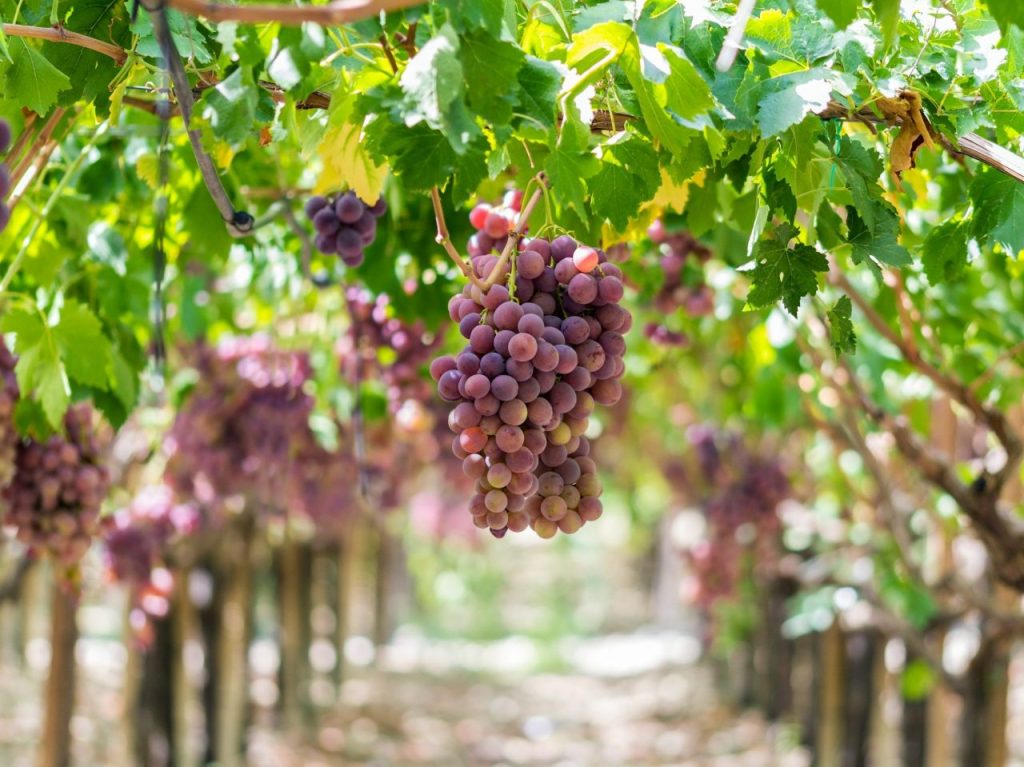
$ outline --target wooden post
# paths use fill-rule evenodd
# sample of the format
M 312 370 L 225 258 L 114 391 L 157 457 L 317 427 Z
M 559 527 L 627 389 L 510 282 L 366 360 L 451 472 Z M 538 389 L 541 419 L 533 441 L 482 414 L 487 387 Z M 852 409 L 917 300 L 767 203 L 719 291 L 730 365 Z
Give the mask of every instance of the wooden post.
M 220 767 L 242 767 L 245 761 L 249 705 L 248 653 L 251 635 L 253 585 L 251 556 L 254 524 L 250 518 L 241 521 L 238 537 L 228 541 L 227 561 L 231 576 L 226 586 L 219 640 L 216 650 L 216 661 L 219 665 L 221 677 L 217 692 L 217 715 L 219 724 L 216 732 L 215 753 Z
M 843 732 L 843 708 L 845 688 L 845 644 L 843 632 L 836 619 L 830 628 L 820 635 L 821 650 L 820 659 L 820 690 L 819 701 L 820 711 L 816 742 L 816 767 L 841 767 Z
M 286 726 L 293 727 L 300 726 L 305 719 L 304 712 L 307 708 L 309 677 L 308 650 L 310 643 L 309 617 L 310 613 L 308 580 L 311 576 L 312 557 L 308 546 L 289 539 L 282 545 L 278 558 L 278 601 L 280 617 L 280 635 L 281 661 L 279 677 L 280 695 L 280 706 Z
M 949 767 L 955 757 L 954 738 L 956 729 L 954 715 L 959 703 L 954 692 L 940 682 L 935 685 L 927 701 L 926 742 L 926 767 Z M 953 568 L 952 538 L 940 523 L 933 519 L 926 541 L 926 550 L 923 573 L 928 583 L 936 583 L 948 574 Z M 948 396 L 941 395 L 934 400 L 932 408 L 932 426 L 930 441 L 934 448 L 951 460 L 955 460 L 958 427 L 957 418 Z M 934 640 L 937 656 L 941 659 L 945 638 L 945 631 L 936 629 Z
M 45 713 L 37 763 L 38 767 L 70 767 L 71 737 L 70 727 L 74 706 L 76 668 L 75 659 L 75 648 L 78 637 L 78 629 L 76 619 L 77 597 L 59 583 L 55 583 L 53 589 L 51 619 L 51 662 L 45 690 Z
M 873 675 L 877 638 L 872 630 L 861 630 L 848 634 L 846 642 L 846 672 L 847 688 L 844 730 L 843 767 L 867 767 L 870 763 L 868 748 L 872 714 L 879 701 Z
M 341 685 L 347 677 L 345 646 L 349 635 L 352 617 L 352 611 L 359 564 L 359 538 L 357 526 L 353 526 L 341 539 L 337 545 L 337 583 L 335 605 L 335 647 L 337 654 L 337 662 L 335 668 L 335 682 L 340 694 Z
M 899 678 L 886 667 L 886 640 L 880 637 L 878 650 L 875 654 L 872 676 L 873 680 L 872 685 L 876 692 L 876 703 L 873 708 L 870 726 L 870 763 L 875 766 L 899 764 L 900 743 L 899 732 L 897 726 L 901 709 L 899 705 Z
M 172 624 L 172 653 L 171 651 L 173 704 L 172 715 L 172 750 L 176 757 L 175 767 L 194 767 L 195 759 L 190 746 L 189 729 L 189 713 L 192 701 L 192 691 L 184 661 L 185 649 L 195 621 L 195 609 L 190 596 L 190 586 L 191 570 L 182 567 L 175 577 L 172 611 L 170 617 Z

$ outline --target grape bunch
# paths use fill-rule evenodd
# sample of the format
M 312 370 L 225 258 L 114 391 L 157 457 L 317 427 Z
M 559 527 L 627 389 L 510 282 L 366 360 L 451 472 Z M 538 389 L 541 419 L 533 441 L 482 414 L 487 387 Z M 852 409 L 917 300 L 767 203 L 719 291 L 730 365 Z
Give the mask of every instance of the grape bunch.
M 16 359 L 0 338 L 0 490 L 7 487 L 14 475 L 17 449 L 19 439 L 14 420 L 14 410 L 19 397 L 19 389 L 14 370 Z
M 706 539 L 689 552 L 688 558 L 696 580 L 695 601 L 709 609 L 716 601 L 733 596 L 746 568 L 753 567 L 755 576 L 772 567 L 778 560 L 778 536 L 782 525 L 775 509 L 793 493 L 778 456 L 765 456 L 752 452 L 736 435 L 722 434 L 707 426 L 693 426 L 687 433 L 693 449 L 695 470 L 693 480 L 701 479 L 704 486 L 704 497 L 701 504 L 707 527 Z
M 541 537 L 550 538 L 558 532 L 573 533 L 602 515 L 601 484 L 585 433 L 595 404 L 612 405 L 620 399 L 626 344 L 624 336 L 633 322 L 629 312 L 618 304 L 623 295 L 622 271 L 601 252 L 564 235 L 550 241 L 538 237 L 522 242 L 512 268 L 503 270 L 502 279 L 485 293 L 471 284 L 449 302 L 449 314 L 469 343 L 456 357 L 440 356 L 429 367 L 442 399 L 454 405 L 449 414 L 449 426 L 456 435 L 452 450 L 463 462 L 463 471 L 477 482 L 469 507 L 476 525 L 499 537 L 531 527 Z M 495 217 L 507 218 L 506 211 L 476 207 L 471 215 L 471 223 L 484 226 L 470 239 L 470 253 L 503 247 Z M 499 261 L 492 252 L 471 256 L 476 275 L 487 276 Z
M 31 549 L 49 553 L 64 567 L 72 567 L 84 556 L 99 528 L 100 508 L 109 486 L 109 473 L 102 463 L 104 443 L 94 425 L 92 408 L 85 403 L 69 408 L 64 421 L 66 436 L 53 435 L 45 441 L 25 440 L 18 445 L 14 478 L 3 494 L 7 509 L 5 523 L 16 527 L 18 539 Z
M 681 308 L 689 315 L 695 317 L 707 316 L 714 311 L 714 295 L 711 289 L 704 281 L 703 266 L 711 257 L 711 251 L 686 231 L 669 232 L 661 220 L 657 220 L 648 228 L 648 237 L 658 247 L 660 254 L 660 272 L 663 276 L 663 281 L 654 298 L 654 305 L 662 314 L 669 315 Z M 652 322 L 645 325 L 645 335 L 656 343 L 669 346 L 682 346 L 689 342 L 687 336 L 683 333 L 669 329 L 666 325 Z
M 350 191 L 333 197 L 315 196 L 308 199 L 305 205 L 305 213 L 316 229 L 315 244 L 318 250 L 325 255 L 338 255 L 348 267 L 359 267 L 364 261 L 364 250 L 374 242 L 377 229 L 377 220 L 387 212 L 387 203 L 382 197 L 371 206 L 367 206 L 354 192 Z
M 4 231 L 10 219 L 10 210 L 5 201 L 10 190 L 11 180 L 9 170 L 5 163 L 0 163 L 0 234 Z M 11 137 L 11 130 L 9 124 L 4 120 L 0 118 L 0 154 L 6 153 L 10 145 Z
M 353 286 L 346 289 L 345 295 L 353 325 L 350 333 L 341 337 L 336 348 L 342 363 L 343 371 L 350 380 L 355 380 L 355 366 L 360 362 L 377 374 L 387 390 L 389 408 L 393 414 L 400 414 L 400 426 L 414 432 L 430 428 L 429 415 L 421 404 L 430 398 L 429 384 L 419 372 L 429 361 L 442 340 L 439 336 L 429 333 L 422 321 L 407 322 L 393 316 L 389 298 L 383 294 L 375 298 L 368 290 Z
M 105 546 L 105 563 L 112 578 L 117 581 L 131 584 L 138 587 L 149 583 L 153 570 L 162 563 L 167 546 L 177 537 L 195 532 L 200 527 L 200 513 L 194 505 L 177 503 L 171 488 L 163 483 L 144 487 L 127 506 L 104 520 L 103 539 Z
M 312 374 L 307 356 L 279 349 L 265 336 L 227 339 L 215 347 L 201 346 L 194 351 L 199 381 L 178 413 L 165 442 L 169 456 L 165 480 L 180 497 L 214 508 L 230 496 L 241 496 L 273 508 L 284 508 L 287 501 L 289 468 L 297 454 L 314 438 L 308 423 L 314 400 L 303 388 Z

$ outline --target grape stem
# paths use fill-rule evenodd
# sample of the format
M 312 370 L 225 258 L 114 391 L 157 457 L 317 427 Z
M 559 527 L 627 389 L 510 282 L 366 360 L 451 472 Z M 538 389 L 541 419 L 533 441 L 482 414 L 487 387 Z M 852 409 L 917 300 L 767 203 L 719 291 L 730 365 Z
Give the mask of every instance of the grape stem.
M 455 248 L 451 241 L 442 206 L 439 189 L 435 186 L 431 190 L 431 199 L 435 215 L 437 229 L 436 242 L 442 246 L 450 258 L 468 280 L 475 286 L 484 291 L 484 285 L 476 276 L 468 263 Z
M 254 221 L 251 215 L 236 209 L 230 200 L 212 160 L 203 147 L 200 131 L 191 127 L 194 99 L 183 64 L 169 27 L 165 8 L 161 5 L 151 8 L 144 3 L 152 22 L 155 34 L 159 42 L 165 65 L 173 82 L 175 93 L 195 158 L 205 184 L 231 235 L 235 237 L 242 237 L 252 233 Z
M 520 212 L 515 226 L 508 235 L 508 239 L 499 259 L 482 285 L 477 285 L 485 292 L 491 288 L 500 278 L 501 273 L 516 250 L 519 242 L 523 236 L 532 212 L 542 197 L 546 186 L 546 180 L 543 174 L 539 174 L 536 178 L 538 186 Z

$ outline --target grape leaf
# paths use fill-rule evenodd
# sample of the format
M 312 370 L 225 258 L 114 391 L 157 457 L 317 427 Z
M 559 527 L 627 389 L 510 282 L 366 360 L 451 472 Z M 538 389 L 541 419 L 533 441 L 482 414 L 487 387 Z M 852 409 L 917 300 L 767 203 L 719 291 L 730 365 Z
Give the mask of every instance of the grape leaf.
M 961 222 L 947 221 L 932 229 L 922 244 L 922 264 L 929 283 L 935 285 L 955 279 L 967 265 L 967 232 Z
M 881 157 L 875 150 L 866 148 L 861 142 L 845 138 L 840 144 L 840 149 L 834 161 L 842 172 L 856 208 L 861 219 L 870 231 L 874 231 L 875 223 L 875 203 L 881 198 L 882 190 L 878 182 L 883 166 Z
M 757 122 L 765 138 L 774 136 L 801 122 L 809 113 L 820 111 L 826 107 L 831 97 L 832 87 L 827 79 L 820 77 L 812 77 L 808 80 L 808 72 L 778 78 L 772 86 L 774 90 L 763 97 L 758 103 Z
M 976 176 L 970 188 L 970 196 L 974 207 L 972 233 L 981 240 L 990 237 L 1010 249 L 1011 253 L 1016 254 L 1024 250 L 1024 186 L 1013 178 L 993 169 L 988 169 Z
M 837 357 L 845 353 L 855 353 L 857 340 L 851 319 L 852 313 L 852 302 L 848 296 L 842 296 L 827 313 L 827 317 L 830 335 L 830 343 Z
M 518 72 L 517 80 L 520 87 L 519 102 L 519 111 L 546 128 L 554 127 L 557 113 L 555 103 L 562 81 L 562 75 L 553 64 L 531 56 L 527 56 L 523 65 Z
M 796 317 L 802 297 L 816 294 L 818 287 L 817 273 L 828 271 L 828 262 L 824 254 L 807 245 L 799 244 L 790 249 L 788 242 L 794 232 L 791 226 L 780 227 L 773 237 L 761 240 L 754 255 L 755 265 L 751 272 L 752 284 L 746 301 L 754 308 L 768 307 L 781 299 L 789 313 Z
M 900 0 L 871 0 L 871 4 L 881 29 L 884 44 L 887 48 L 892 44 L 895 38 L 900 17 Z
M 496 39 L 482 29 L 461 37 L 460 50 L 469 107 L 486 120 L 496 123 L 505 123 L 511 119 L 513 106 L 516 102 L 517 74 L 526 57 L 517 46 Z
M 1019 0 L 987 0 L 987 4 L 992 17 L 998 22 L 1000 29 L 1005 31 L 1011 24 L 1015 24 L 1024 30 L 1024 17 L 1021 12 L 1021 6 Z
M 167 24 L 176 47 L 182 57 L 193 60 L 199 64 L 208 64 L 213 60 L 205 39 L 196 19 L 171 9 L 166 9 Z M 136 50 L 140 54 L 157 59 L 161 58 L 161 50 L 154 34 L 151 21 L 148 13 L 139 13 L 132 25 L 132 30 L 139 38 Z
M 7 69 L 3 98 L 18 102 L 40 115 L 45 115 L 56 102 L 60 93 L 70 87 L 71 81 L 66 75 L 55 67 L 41 54 L 27 44 L 23 38 L 18 37 L 11 40 L 9 48 L 13 62 Z
M 255 85 L 250 71 L 246 68 L 239 68 L 214 88 L 206 92 L 203 99 L 203 116 L 210 124 L 216 138 L 236 147 L 246 142 L 251 135 L 256 118 L 257 102 L 260 91 Z
M 617 63 L 633 87 L 644 122 L 652 137 L 661 142 L 672 153 L 683 153 L 694 134 L 692 130 L 681 125 L 671 118 L 669 110 L 682 113 L 687 110 L 687 105 L 669 99 L 670 94 L 665 85 L 653 82 L 645 77 L 642 71 L 639 43 L 635 33 L 628 25 L 617 22 L 605 22 L 594 26 L 574 36 L 572 45 L 567 53 L 567 64 L 581 70 L 584 62 L 592 63 L 598 53 L 611 63 Z
M 403 117 L 406 125 L 411 127 L 423 123 L 446 136 L 457 153 L 464 152 L 469 141 L 480 133 L 466 108 L 464 100 L 465 88 L 463 68 L 458 56 L 459 41 L 453 28 L 446 24 L 433 39 L 424 45 L 402 73 L 400 83 L 403 94 Z
M 817 7 L 828 16 L 835 24 L 839 30 L 845 29 L 856 17 L 859 9 L 859 2 L 855 0 L 816 0 Z
M 88 307 L 73 300 L 68 300 L 62 308 L 59 322 L 53 327 L 53 335 L 60 351 L 66 373 L 70 379 L 94 388 L 105 389 L 109 388 L 111 353 L 111 343 L 103 334 L 100 322 Z
M 41 51 L 51 64 L 69 77 L 70 87 L 62 93 L 59 101 L 62 106 L 71 106 L 77 101 L 87 101 L 102 107 L 110 100 L 109 85 L 118 72 L 118 65 L 109 57 L 82 47 L 58 43 L 46 43 Z M 76 0 L 68 16 L 63 23 L 65 29 L 126 47 L 130 46 L 127 8 L 121 0 Z
M 372 205 L 379 198 L 387 175 L 387 165 L 378 163 L 365 149 L 361 126 L 348 122 L 329 126 L 318 149 L 324 168 L 317 182 L 317 191 L 322 192 L 337 190 L 347 184 L 361 199 Z
M 15 334 L 15 342 L 13 350 L 19 357 L 15 372 L 22 393 L 32 393 L 41 405 L 49 424 L 58 430 L 69 404 L 69 391 L 57 344 L 51 331 L 39 315 L 17 309 L 8 312 L 0 322 L 0 331 Z
M 847 207 L 849 240 L 853 248 L 853 258 L 856 264 L 874 259 L 885 264 L 898 267 L 911 265 L 912 260 L 906 249 L 898 243 L 899 227 L 899 219 L 895 211 L 886 203 L 878 201 L 870 208 L 876 225 L 872 231 L 861 216 L 861 210 Z

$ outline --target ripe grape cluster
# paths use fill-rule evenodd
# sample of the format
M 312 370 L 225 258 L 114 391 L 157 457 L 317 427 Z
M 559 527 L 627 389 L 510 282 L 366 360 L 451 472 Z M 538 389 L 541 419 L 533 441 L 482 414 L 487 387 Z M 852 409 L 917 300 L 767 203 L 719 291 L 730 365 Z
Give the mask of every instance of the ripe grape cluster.
M 714 296 L 712 290 L 704 281 L 703 266 L 711 257 L 711 251 L 686 231 L 670 232 L 659 219 L 648 230 L 648 236 L 660 251 L 660 272 L 663 276 L 663 281 L 654 298 L 654 305 L 662 314 L 669 315 L 681 308 L 692 317 L 708 316 L 714 309 Z M 683 333 L 669 329 L 665 324 L 652 322 L 645 325 L 645 335 L 654 342 L 664 345 L 677 346 L 685 345 L 689 338 Z
M 345 295 L 352 321 L 351 332 L 340 339 L 336 348 L 348 380 L 355 380 L 355 366 L 361 362 L 377 374 L 387 390 L 388 401 L 391 412 L 398 415 L 399 426 L 410 432 L 422 432 L 430 427 L 429 415 L 422 403 L 430 399 L 430 387 L 419 372 L 427 364 L 441 342 L 441 338 L 428 332 L 422 321 L 407 322 L 393 316 L 389 299 L 386 295 L 373 296 L 367 289 L 353 286 L 348 288 Z
M 144 487 L 127 507 L 104 519 L 103 539 L 105 546 L 105 560 L 107 568 L 114 580 L 131 584 L 138 587 L 149 583 L 153 570 L 162 562 L 166 548 L 176 537 L 194 532 L 200 527 L 200 513 L 194 505 L 177 503 L 172 488 L 162 484 Z
M 24 440 L 18 444 L 15 475 L 3 495 L 6 507 L 5 523 L 16 527 L 18 539 L 31 549 L 49 553 L 64 567 L 72 567 L 85 555 L 93 537 L 99 530 L 100 508 L 109 486 L 109 474 L 102 462 L 104 442 L 94 425 L 93 410 L 88 404 L 72 406 L 65 416 L 65 436 L 54 435 L 44 441 Z
M 19 389 L 14 370 L 16 362 L 15 358 L 0 338 L 0 490 L 8 486 L 14 474 L 17 449 L 19 439 L 14 420 L 14 410 L 19 397 Z
M 709 609 L 717 600 L 735 595 L 737 583 L 745 576 L 745 568 L 767 569 L 777 560 L 780 520 L 776 512 L 777 506 L 791 495 L 792 488 L 777 457 L 759 455 L 749 450 L 737 436 L 718 432 L 708 427 L 700 426 L 690 428 L 688 436 L 692 446 L 696 466 L 707 487 L 702 507 L 707 527 L 707 537 L 688 554 L 697 583 L 696 602 Z M 722 460 L 723 451 L 729 460 Z
M 471 284 L 449 302 L 449 314 L 469 343 L 456 357 L 441 356 L 429 368 L 443 400 L 453 404 L 448 423 L 455 435 L 452 452 L 463 461 L 463 471 L 477 482 L 469 507 L 476 525 L 499 537 L 531 527 L 540 537 L 549 538 L 558 532 L 573 533 L 602 515 L 601 484 L 585 433 L 595 404 L 612 405 L 620 399 L 626 345 L 624 335 L 633 323 L 629 312 L 618 304 L 623 295 L 622 270 L 607 261 L 605 254 L 564 235 L 550 241 L 538 237 L 522 242 L 511 271 L 485 293 Z M 469 248 L 476 275 L 487 276 L 499 261 L 493 251 L 510 232 L 514 197 L 502 211 L 480 205 L 471 213 L 471 222 L 480 230 L 471 239 Z
M 0 234 L 4 231 L 10 219 L 10 210 L 5 201 L 10 189 L 11 180 L 9 170 L 5 163 L 0 163 Z M 11 130 L 9 124 L 4 120 L 0 118 L 0 154 L 5 154 L 10 145 L 11 137 Z
M 308 421 L 315 401 L 303 390 L 312 373 L 307 356 L 278 349 L 264 336 L 228 339 L 215 347 L 202 346 L 195 350 L 198 381 L 178 414 L 165 442 L 169 456 L 165 480 L 180 497 L 212 508 L 231 495 L 242 496 L 270 507 L 284 508 L 287 501 L 289 468 L 296 454 L 313 438 Z
M 377 220 L 387 212 L 387 203 L 382 197 L 371 206 L 367 206 L 354 192 L 350 191 L 332 197 L 314 196 L 308 199 L 305 205 L 305 213 L 312 222 L 316 230 L 315 244 L 318 250 L 326 255 L 338 255 L 348 267 L 359 267 L 364 261 L 364 250 L 374 242 L 377 229 Z

